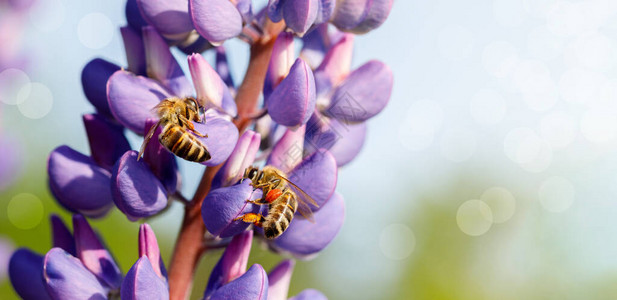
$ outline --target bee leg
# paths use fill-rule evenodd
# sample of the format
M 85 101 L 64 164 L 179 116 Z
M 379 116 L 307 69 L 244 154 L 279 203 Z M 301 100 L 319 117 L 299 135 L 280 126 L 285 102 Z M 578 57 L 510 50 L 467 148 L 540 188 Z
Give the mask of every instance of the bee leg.
M 256 226 L 261 227 L 264 220 L 265 220 L 263 216 L 260 214 L 250 213 L 248 213 L 234 219 L 233 221 L 236 221 L 241 220 L 244 222 L 248 223 L 252 223 Z
M 196 135 L 200 137 L 206 138 L 209 136 L 206 134 L 204 135 L 199 132 L 195 130 L 193 123 L 190 122 L 185 116 L 181 115 L 179 117 L 181 122 L 185 124 L 188 129 Z
M 247 202 L 258 205 L 262 205 L 269 204 L 268 202 L 259 201 L 264 199 L 254 200 L 249 200 L 251 199 L 245 201 Z

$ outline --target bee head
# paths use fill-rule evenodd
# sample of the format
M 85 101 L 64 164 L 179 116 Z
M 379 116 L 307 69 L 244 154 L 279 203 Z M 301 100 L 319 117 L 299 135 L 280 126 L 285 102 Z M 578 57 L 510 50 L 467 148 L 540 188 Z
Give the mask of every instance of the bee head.
M 259 172 L 258 168 L 251 166 L 252 167 L 248 167 L 245 171 L 243 178 L 249 179 L 254 182 L 256 180 L 259 173 Z
M 185 102 L 187 106 L 187 115 L 186 117 L 191 120 L 197 122 L 201 122 L 199 111 L 200 106 L 198 104 L 196 99 L 192 97 L 185 97 Z

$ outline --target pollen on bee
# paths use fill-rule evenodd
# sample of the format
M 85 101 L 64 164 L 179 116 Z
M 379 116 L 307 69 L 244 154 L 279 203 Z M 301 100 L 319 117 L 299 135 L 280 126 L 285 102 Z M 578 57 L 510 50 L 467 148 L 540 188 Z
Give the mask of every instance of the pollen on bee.
M 271 203 L 282 195 L 282 191 L 279 189 L 273 189 L 269 191 L 266 196 L 266 201 L 269 203 Z

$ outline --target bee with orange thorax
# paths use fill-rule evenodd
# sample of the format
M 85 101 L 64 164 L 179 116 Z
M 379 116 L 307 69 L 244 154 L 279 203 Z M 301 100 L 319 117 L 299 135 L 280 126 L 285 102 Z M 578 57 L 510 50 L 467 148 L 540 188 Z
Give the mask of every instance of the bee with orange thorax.
M 147 144 L 154 134 L 157 127 L 163 126 L 162 131 L 158 138 L 160 142 L 165 148 L 179 157 L 189 161 L 198 162 L 203 162 L 211 158 L 211 156 L 207 148 L 195 135 L 202 137 L 208 137 L 196 131 L 191 121 L 202 122 L 199 112 L 199 106 L 195 98 L 191 97 L 180 98 L 172 97 L 163 100 L 153 108 L 160 120 L 151 127 L 142 144 L 138 157 L 138 160 L 141 157 Z
M 250 213 L 245 214 L 235 219 L 250 223 L 263 228 L 265 237 L 269 239 L 273 239 L 281 235 L 289 226 L 294 217 L 295 212 L 297 211 L 306 218 L 312 221 L 312 212 L 307 202 L 315 206 L 318 206 L 312 198 L 296 185 L 288 179 L 286 175 L 280 170 L 272 166 L 266 166 L 261 170 L 255 167 L 251 167 L 247 168 L 242 179 L 250 179 L 254 188 L 262 190 L 263 194 L 262 198 L 256 201 L 248 200 L 246 201 L 259 205 L 268 205 L 268 213 L 265 217 L 260 214 Z M 297 197 L 299 193 L 302 197 Z

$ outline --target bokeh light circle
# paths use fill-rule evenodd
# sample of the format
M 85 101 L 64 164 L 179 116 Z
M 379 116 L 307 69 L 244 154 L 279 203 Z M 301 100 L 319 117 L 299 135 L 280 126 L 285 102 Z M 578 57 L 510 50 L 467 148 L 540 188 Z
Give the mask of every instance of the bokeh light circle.
M 381 230 L 379 238 L 379 246 L 383 254 L 388 258 L 394 260 L 402 260 L 408 258 L 412 253 L 416 244 L 415 236 L 412 230 L 407 226 L 403 224 L 390 224 Z
M 492 214 L 494 223 L 502 223 L 507 221 L 514 215 L 516 208 L 516 200 L 513 194 L 508 190 L 502 187 L 492 187 L 486 190 L 485 190 L 480 199 L 486 203 L 490 207 Z
M 30 83 L 22 88 L 17 95 L 19 99 L 18 109 L 22 114 L 24 116 L 31 119 L 39 119 L 44 117 L 51 111 L 53 104 L 53 96 L 51 90 L 43 84 L 39 83 Z
M 563 111 L 556 111 L 547 115 L 541 119 L 539 131 L 541 136 L 555 149 L 565 148 L 573 142 L 577 134 L 577 125 L 575 119 Z
M 26 99 L 17 96 L 24 87 L 29 87 L 30 79 L 28 75 L 23 71 L 19 69 L 15 68 L 4 69 L 0 74 L 0 102 L 10 105 L 16 105 Z
M 31 229 L 39 225 L 43 218 L 44 208 L 40 199 L 35 195 L 28 193 L 22 193 L 14 196 L 9 202 L 7 208 L 7 217 L 11 224 L 16 227 L 24 230 Z
M 490 207 L 484 202 L 480 200 L 474 199 L 465 202 L 459 207 L 456 216 L 457 224 L 460 230 L 464 233 L 471 236 L 479 236 L 485 234 L 491 227 L 493 223 L 493 215 Z
M 79 22 L 77 28 L 77 32 L 79 40 L 85 47 L 93 49 L 99 49 L 108 45 L 112 39 L 115 31 L 114 26 L 110 19 L 105 15 L 101 13 L 91 13 L 84 16 Z

